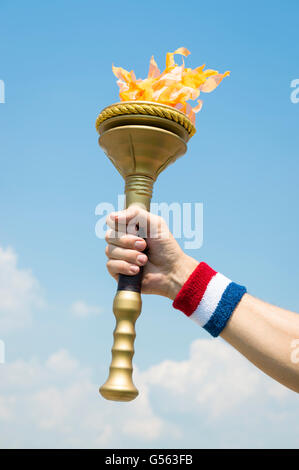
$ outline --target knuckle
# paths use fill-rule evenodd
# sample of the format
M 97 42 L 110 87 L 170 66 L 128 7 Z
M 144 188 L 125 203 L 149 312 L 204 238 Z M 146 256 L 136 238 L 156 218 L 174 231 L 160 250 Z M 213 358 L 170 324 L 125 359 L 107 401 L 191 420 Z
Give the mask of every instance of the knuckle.
M 125 237 L 124 242 L 124 248 L 128 249 L 132 247 L 133 245 L 133 241 L 130 237 L 126 236 L 128 237 Z
M 119 239 L 119 243 L 122 248 L 128 248 L 129 246 L 129 236 L 128 238 L 127 234 L 122 234 Z
M 129 265 L 126 261 L 122 261 L 121 264 L 121 273 L 126 274 L 130 273 L 129 272 Z
M 109 213 L 106 218 L 106 224 L 110 227 L 113 222 Z
M 107 230 L 105 235 L 105 239 L 107 243 L 110 237 L 111 230 Z
M 132 262 L 134 263 L 136 262 L 136 258 L 135 254 L 132 250 L 128 250 L 126 254 L 126 258 L 127 262 L 132 263 Z
M 162 216 L 158 215 L 157 214 L 154 220 L 153 218 L 153 222 L 157 224 L 159 226 L 161 226 L 164 222 L 164 220 Z
M 126 268 L 126 262 L 123 260 L 119 260 L 119 266 L 122 271 L 124 271 Z

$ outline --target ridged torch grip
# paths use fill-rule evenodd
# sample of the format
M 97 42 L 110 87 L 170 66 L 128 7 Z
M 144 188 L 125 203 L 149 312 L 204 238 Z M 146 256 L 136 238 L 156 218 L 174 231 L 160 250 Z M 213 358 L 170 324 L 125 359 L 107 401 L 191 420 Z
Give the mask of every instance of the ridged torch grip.
M 132 291 L 126 291 L 118 290 L 113 305 L 113 310 L 116 320 L 116 326 L 113 334 L 114 338 L 114 343 L 112 349 L 112 360 L 108 379 L 104 385 L 100 388 L 100 392 L 105 399 L 117 401 L 131 401 L 138 395 L 138 391 L 134 385 L 132 379 L 132 375 L 133 369 L 132 364 L 132 360 L 134 353 L 134 343 L 136 335 L 135 330 L 135 323 L 141 312 L 141 297 L 139 293 Z

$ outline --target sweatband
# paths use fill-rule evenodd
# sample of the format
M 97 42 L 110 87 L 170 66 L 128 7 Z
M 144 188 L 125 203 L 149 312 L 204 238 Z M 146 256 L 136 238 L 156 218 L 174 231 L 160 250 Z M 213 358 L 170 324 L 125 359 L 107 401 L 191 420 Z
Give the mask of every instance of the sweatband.
M 225 327 L 229 319 L 243 296 L 247 291 L 245 287 L 235 283 L 203 262 L 201 262 L 191 274 L 178 293 L 173 303 L 173 307 L 181 311 L 210 333 L 213 337 L 217 337 Z

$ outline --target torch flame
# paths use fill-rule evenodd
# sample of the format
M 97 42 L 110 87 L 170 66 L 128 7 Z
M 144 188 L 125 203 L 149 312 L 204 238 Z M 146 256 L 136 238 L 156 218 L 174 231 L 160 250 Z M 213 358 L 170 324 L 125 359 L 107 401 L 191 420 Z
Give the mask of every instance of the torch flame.
M 185 68 L 184 59 L 182 65 L 177 65 L 173 55 L 177 54 L 187 57 L 190 53 L 186 48 L 182 47 L 173 52 L 168 52 L 166 56 L 166 69 L 161 73 L 153 56 L 151 56 L 148 75 L 145 79 L 137 79 L 133 71 L 129 72 L 120 67 L 112 66 L 113 73 L 118 79 L 117 83 L 119 87 L 119 96 L 122 101 L 150 101 L 165 104 L 173 107 L 185 113 L 194 125 L 195 123 L 195 114 L 201 110 L 203 102 L 199 99 L 197 100 L 198 104 L 193 107 L 186 101 L 191 100 L 196 100 L 199 96 L 201 92 L 209 93 L 215 89 L 225 77 L 230 75 L 229 71 L 222 74 L 217 71 L 209 69 L 204 70 L 205 65 L 193 69 L 189 68 Z

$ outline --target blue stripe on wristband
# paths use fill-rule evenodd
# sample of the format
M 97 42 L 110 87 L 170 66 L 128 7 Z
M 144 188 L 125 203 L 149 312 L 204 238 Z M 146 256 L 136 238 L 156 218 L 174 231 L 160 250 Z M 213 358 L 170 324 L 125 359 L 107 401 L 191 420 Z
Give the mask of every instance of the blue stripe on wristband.
M 221 298 L 214 312 L 208 322 L 203 326 L 213 337 L 217 337 L 225 327 L 229 319 L 243 296 L 247 291 L 245 287 L 237 284 L 232 281 L 227 287 L 223 293 Z

